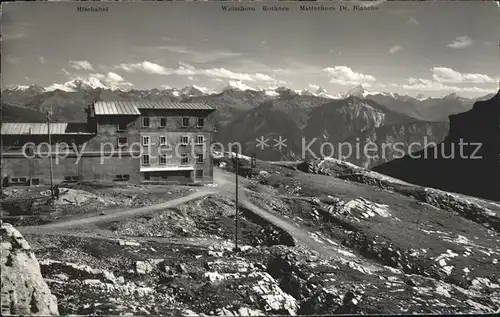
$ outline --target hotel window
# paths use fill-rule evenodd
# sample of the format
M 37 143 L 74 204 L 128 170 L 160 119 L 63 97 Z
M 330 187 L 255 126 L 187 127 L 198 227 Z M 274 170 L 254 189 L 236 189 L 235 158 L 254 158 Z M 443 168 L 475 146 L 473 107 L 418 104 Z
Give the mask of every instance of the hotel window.
M 182 136 L 181 137 L 181 145 L 188 145 L 189 143 L 189 137 L 188 135 L 184 135 Z
M 199 145 L 203 145 L 205 142 L 204 135 L 198 135 L 197 138 L 197 144 Z
M 163 117 L 161 118 L 160 119 L 160 127 L 166 127 L 167 125 L 167 118 Z
M 182 154 L 181 159 L 181 165 L 185 165 L 189 163 L 189 158 L 187 153 L 183 153 L 185 154 Z
M 118 139 L 118 146 L 125 146 L 129 143 L 128 142 L 126 137 L 121 137 L 119 138 Z
M 166 155 L 160 155 L 159 158 L 159 164 L 161 165 L 165 165 L 167 160 Z
M 165 136 L 160 136 L 159 139 L 159 145 L 167 145 L 167 137 Z
M 199 153 L 198 155 L 197 153 L 197 163 L 203 163 L 204 161 L 204 157 L 203 153 Z
M 203 177 L 203 170 L 196 170 L 196 178 L 198 179 L 202 179 Z
M 150 127 L 150 118 L 148 117 L 143 117 L 142 120 L 142 127 Z
M 119 123 L 117 126 L 117 131 L 126 131 L 127 129 L 127 124 L 125 123 Z
M 200 128 L 204 126 L 204 118 L 197 118 L 197 127 Z
M 20 140 L 14 140 L 13 144 L 12 149 L 18 149 L 22 148 Z
M 189 125 L 189 117 L 183 117 L 182 120 L 182 127 L 188 127 Z
M 142 158 L 142 164 L 145 165 L 149 165 L 150 163 L 150 159 L 149 155 L 145 154 L 147 155 L 143 155 Z
M 24 153 L 27 158 L 33 158 L 34 152 L 34 146 L 30 145 L 25 147 L 25 151 Z
M 115 181 L 128 181 L 130 179 L 130 175 L 128 174 L 118 174 L 117 176 L 116 174 Z
M 150 144 L 150 137 L 148 136 L 143 136 L 143 146 L 149 146 Z

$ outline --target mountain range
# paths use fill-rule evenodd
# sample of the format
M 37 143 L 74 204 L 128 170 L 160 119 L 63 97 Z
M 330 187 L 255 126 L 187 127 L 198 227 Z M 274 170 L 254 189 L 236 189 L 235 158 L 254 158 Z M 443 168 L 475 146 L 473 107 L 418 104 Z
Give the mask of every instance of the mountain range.
M 408 142 L 426 138 L 436 142 L 442 141 L 448 132 L 448 116 L 470 110 L 475 101 L 489 99 L 493 94 L 476 99 L 469 99 L 453 94 L 440 98 L 417 98 L 391 93 L 367 91 L 363 86 L 356 86 L 344 94 L 330 95 L 324 88 L 312 86 L 314 91 L 291 89 L 283 86 L 261 89 L 255 89 L 237 81 L 231 81 L 216 92 L 194 85 L 182 88 L 166 87 L 159 89 L 141 90 L 133 89 L 126 91 L 110 89 L 97 79 L 90 81 L 74 80 L 48 89 L 37 85 L 13 87 L 2 91 L 2 104 L 4 121 L 45 121 L 44 112 L 51 108 L 53 121 L 85 121 L 85 106 L 95 100 L 164 100 L 208 103 L 218 109 L 212 114 L 217 127 L 216 139 L 224 144 L 239 141 L 246 153 L 255 152 L 261 160 L 301 159 L 303 147 L 316 139 L 309 149 L 317 155 L 332 152 L 324 147 L 321 152 L 321 143 L 329 142 L 335 150 L 339 143 L 346 142 L 352 145 L 387 142 Z M 392 154 L 385 158 L 371 159 L 358 155 L 346 159 L 353 163 L 369 168 L 393 159 Z M 257 149 L 256 138 L 269 139 L 265 148 Z M 286 146 L 279 149 L 273 146 L 279 138 L 286 139 Z
M 500 91 L 490 99 L 475 102 L 472 109 L 462 113 L 450 116 L 450 123 L 449 132 L 442 142 L 422 149 L 418 149 L 410 154 L 375 167 L 375 171 L 415 184 L 500 201 L 500 165 L 498 161 L 500 153 Z

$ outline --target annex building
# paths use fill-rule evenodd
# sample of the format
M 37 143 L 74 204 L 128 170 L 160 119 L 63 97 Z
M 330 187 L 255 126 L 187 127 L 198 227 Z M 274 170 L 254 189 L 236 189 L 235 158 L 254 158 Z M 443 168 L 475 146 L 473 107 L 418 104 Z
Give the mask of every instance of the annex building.
M 210 150 L 213 140 L 214 126 L 210 116 L 216 109 L 203 103 L 126 101 L 97 101 L 86 107 L 87 118 L 86 122 L 76 123 L 3 123 L 1 128 L 2 152 L 2 181 L 4 185 L 21 184 L 50 184 L 51 170 L 54 183 L 93 180 L 118 181 L 128 181 L 134 183 L 154 182 L 171 183 L 211 183 L 213 179 L 213 162 Z

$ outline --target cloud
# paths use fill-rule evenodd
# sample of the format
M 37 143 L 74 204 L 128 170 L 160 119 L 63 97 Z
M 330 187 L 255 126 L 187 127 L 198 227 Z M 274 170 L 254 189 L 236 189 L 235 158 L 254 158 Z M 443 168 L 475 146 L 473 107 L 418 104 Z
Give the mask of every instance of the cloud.
M 31 31 L 36 27 L 29 22 L 20 20 L 13 19 L 10 15 L 9 17 L 5 16 L 2 25 L 2 36 L 1 34 L 2 41 L 8 41 L 22 39 L 28 37 L 31 33 Z M 5 19 L 10 17 L 11 19 Z
M 402 48 L 402 47 L 398 45 L 394 45 L 396 46 L 392 46 L 389 50 L 389 53 L 392 54 L 393 54 L 401 50 Z
M 117 82 L 123 82 L 124 80 L 125 79 L 121 76 L 117 74 L 112 72 L 108 72 L 106 76 L 106 79 L 110 81 Z
M 408 83 L 404 84 L 396 84 L 392 83 L 388 86 L 402 88 L 406 90 L 423 91 L 433 92 L 462 93 L 479 93 L 477 94 L 491 93 L 493 89 L 488 89 L 475 86 L 464 87 L 460 87 L 452 85 L 447 85 L 433 80 L 418 78 L 409 78 Z
M 254 80 L 269 81 L 273 81 L 276 80 L 272 77 L 271 76 L 260 73 L 256 73 L 256 74 L 252 76 L 256 79 Z
M 148 74 L 170 76 L 168 75 L 189 76 L 194 76 L 198 75 L 217 78 L 246 81 L 275 81 L 277 80 L 268 75 L 260 73 L 245 73 L 235 72 L 225 68 L 220 68 L 198 69 L 191 65 L 183 62 L 179 62 L 179 66 L 176 68 L 168 68 L 158 64 L 147 61 L 140 62 L 142 63 L 124 64 L 120 64 L 113 67 L 116 69 L 120 69 L 127 72 L 143 72 Z
M 233 71 L 223 68 L 210 68 L 212 69 L 208 69 L 201 71 L 206 75 L 212 77 L 216 77 L 229 79 L 245 81 L 253 81 L 255 80 L 250 74 L 233 72 Z
M 333 67 L 329 67 L 324 69 L 325 72 L 327 72 L 330 78 L 330 82 L 333 83 L 343 85 L 356 85 L 363 84 L 367 85 L 369 82 L 373 82 L 377 79 L 372 76 L 367 74 L 357 73 L 350 68 L 346 66 L 337 66 Z
M 16 57 L 11 55 L 6 55 L 5 58 L 5 62 L 7 63 L 14 64 L 18 64 L 21 60 L 21 58 L 20 57 Z
M 470 83 L 481 84 L 496 83 L 496 79 L 494 79 L 489 76 L 484 74 L 474 73 L 461 73 L 450 68 L 444 67 L 433 67 L 431 70 L 433 74 L 432 76 L 435 81 L 441 83 L 449 83 L 453 84 L 464 83 Z
M 85 60 L 81 60 L 83 61 L 71 61 L 69 62 L 72 68 L 79 70 L 87 70 L 94 71 L 94 69 L 92 65 L 87 61 Z
M 64 68 L 63 67 L 59 73 L 60 74 L 62 74 L 67 77 L 71 77 L 72 75 L 73 74 L 69 72 Z
M 118 74 L 113 72 L 109 72 L 105 74 L 98 73 L 84 74 L 74 74 L 62 69 L 61 73 L 68 77 L 69 81 L 63 84 L 55 83 L 45 88 L 49 91 L 58 89 L 68 91 L 73 89 L 70 84 L 71 81 L 78 80 L 89 82 L 94 84 L 98 84 L 98 86 L 104 86 L 110 89 L 115 90 L 119 89 L 124 90 L 133 87 L 132 83 L 126 81 L 122 76 Z
M 185 46 L 181 45 L 164 45 L 155 48 L 166 51 L 176 54 L 182 55 L 182 58 L 191 62 L 196 63 L 204 63 L 211 62 L 219 60 L 243 55 L 242 53 L 234 52 L 226 50 L 208 50 L 198 51 L 190 49 Z
M 38 59 L 41 64 L 44 64 L 45 62 L 45 58 L 42 56 L 41 55 Z
M 468 47 L 472 45 L 473 44 L 473 40 L 470 37 L 466 36 L 460 36 L 456 38 L 455 41 L 447 45 L 449 47 L 456 49 L 460 49 Z
M 137 71 L 144 72 L 148 74 L 164 75 L 168 75 L 169 73 L 168 69 L 158 64 L 147 61 L 144 61 L 140 63 L 130 64 L 122 64 L 115 66 L 115 68 L 120 69 L 124 71 L 132 73 Z
M 317 90 L 321 87 L 319 86 L 314 84 L 310 84 L 308 85 L 309 87 L 310 88 L 314 90 Z
M 407 24 L 410 25 L 420 25 L 420 22 L 414 17 L 412 16 L 408 19 Z
M 176 38 L 166 37 L 161 37 L 162 40 L 170 42 L 173 41 L 178 41 L 180 40 Z
M 19 39 L 26 37 L 26 33 L 20 32 L 16 32 L 18 33 L 6 33 L 2 34 L 2 39 L 3 41 L 7 41 Z
M 467 93 L 491 93 L 493 89 L 474 86 L 462 86 L 466 84 L 478 84 L 482 85 L 487 84 L 496 84 L 497 80 L 485 74 L 473 73 L 461 73 L 450 68 L 444 67 L 434 67 L 429 70 L 432 72 L 432 79 L 418 78 L 409 78 L 407 83 L 403 84 L 390 84 L 391 87 L 399 87 L 407 90 L 444 92 Z
M 260 81 L 273 82 L 277 82 L 276 79 L 268 75 L 261 73 L 246 73 L 236 72 L 229 70 L 225 68 L 210 68 L 212 69 L 198 70 L 197 71 L 199 74 L 214 77 L 244 81 Z

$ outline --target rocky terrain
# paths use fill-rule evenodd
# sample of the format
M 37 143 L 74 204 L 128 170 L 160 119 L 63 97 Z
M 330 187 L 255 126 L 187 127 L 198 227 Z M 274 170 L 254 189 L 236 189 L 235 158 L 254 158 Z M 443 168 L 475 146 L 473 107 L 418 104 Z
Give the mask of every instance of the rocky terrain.
M 237 235 L 234 172 L 231 159 L 220 160 L 221 167 L 214 169 L 215 184 L 196 188 L 180 186 L 112 186 L 100 184 L 78 184 L 62 188 L 59 199 L 48 199 L 47 188 L 8 188 L 2 201 L 3 215 L 17 226 L 2 223 L 2 314 L 151 315 L 261 315 L 400 314 L 426 313 L 433 314 L 494 313 L 500 310 L 499 242 L 500 204 L 492 201 L 413 184 L 363 168 L 381 162 L 359 162 L 363 167 L 334 158 L 318 158 L 303 162 L 273 163 L 259 160 L 256 169 L 240 178 Z M 324 103 L 317 97 L 281 89 L 275 99 L 238 107 L 230 104 L 245 94 L 228 91 L 216 96 L 226 102 L 221 130 L 242 140 L 247 152 L 256 136 L 277 137 L 279 132 L 292 139 L 320 133 L 322 141 L 340 142 L 354 137 L 369 141 L 412 142 L 422 136 L 432 135 L 438 143 L 440 133 L 449 133 L 447 140 L 465 135 L 474 141 L 492 127 L 486 125 L 472 134 L 458 127 L 468 127 L 467 120 L 486 116 L 489 103 L 481 103 L 468 114 L 452 117 L 450 131 L 445 123 L 419 121 L 405 114 L 390 110 L 362 94 Z M 102 89 L 70 92 L 77 95 L 73 110 L 62 109 L 55 112 L 62 117 L 77 108 L 82 101 L 113 93 Z M 38 112 L 46 102 L 46 93 L 29 98 L 24 107 Z M 190 96 L 172 95 L 173 99 L 208 98 L 205 93 L 191 89 L 184 92 Z M 139 96 L 152 94 L 160 99 L 177 91 L 131 92 Z M 293 157 L 297 154 L 292 142 L 290 148 L 269 154 Z M 66 92 L 50 92 L 51 100 L 73 98 Z M 481 169 L 479 175 L 494 175 L 493 170 Z M 336 118 L 333 126 L 326 117 Z M 253 124 L 252 130 L 242 123 Z M 122 91 L 122 98 L 131 98 Z M 239 248 L 235 249 L 236 236 Z
M 241 179 L 239 226 L 239 252 L 234 252 L 235 212 L 232 174 L 216 168 L 216 185 L 209 187 L 213 194 L 181 204 L 176 207 L 119 219 L 96 221 L 82 227 L 19 227 L 37 257 L 43 277 L 57 301 L 59 314 L 140 315 L 146 314 L 207 315 L 256 315 L 422 313 L 452 314 L 465 313 L 493 313 L 500 309 L 500 278 L 498 274 L 500 205 L 488 201 L 412 185 L 338 160 L 326 159 L 297 164 L 293 163 L 279 165 L 258 161 L 256 177 Z
M 145 206 L 180 197 L 192 192 L 195 188 L 184 186 L 175 186 L 125 185 L 121 186 L 105 184 L 66 184 L 60 187 L 60 193 L 58 199 L 50 199 L 50 189 L 45 187 L 12 187 L 4 188 L 3 193 L 4 197 L 0 203 L 0 207 L 2 211 L 2 218 L 17 226 L 43 224 L 68 218 L 81 217 L 86 217 L 110 211 L 122 210 L 124 208 L 135 208 Z
M 28 243 L 19 232 L 11 225 L 7 223 L 1 223 L 1 267 L 2 271 L 1 278 L 1 312 L 3 316 L 10 315 L 59 315 L 56 297 L 51 292 L 46 282 L 42 276 L 39 263 Z

